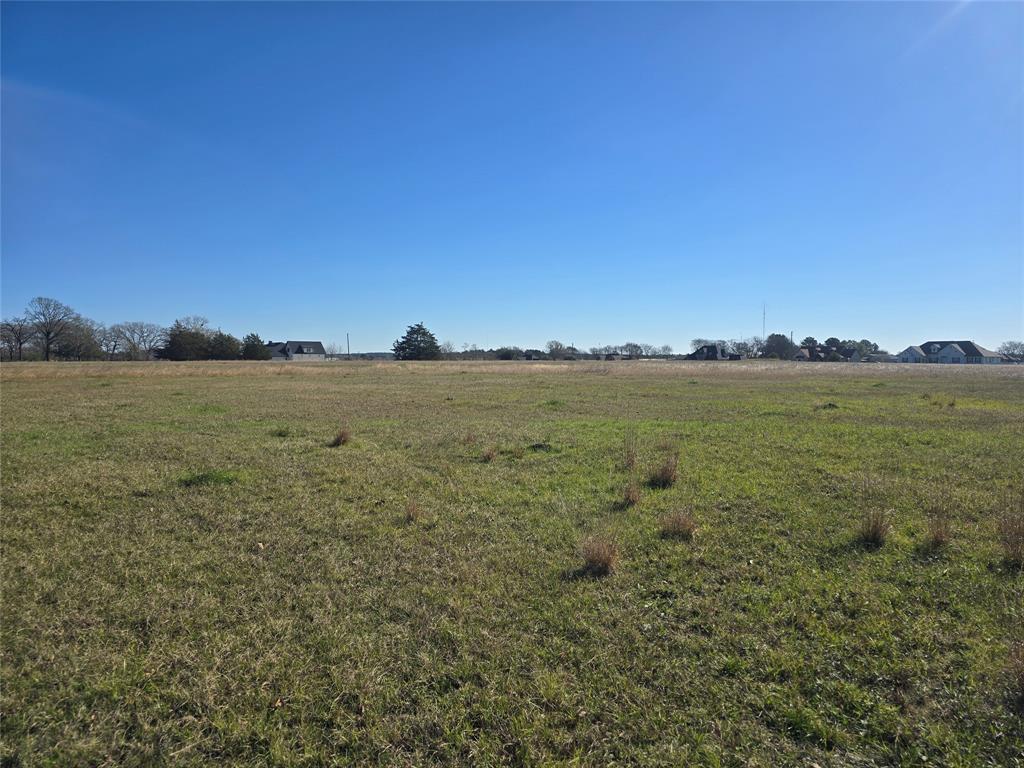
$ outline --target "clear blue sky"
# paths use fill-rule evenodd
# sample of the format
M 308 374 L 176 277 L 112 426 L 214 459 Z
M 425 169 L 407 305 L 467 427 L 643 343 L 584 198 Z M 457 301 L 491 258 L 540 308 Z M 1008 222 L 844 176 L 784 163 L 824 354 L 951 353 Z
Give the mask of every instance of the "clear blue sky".
M 407 324 L 423 320 L 443 341 L 534 346 L 554 338 L 582 347 L 633 340 L 686 348 L 691 338 L 759 335 L 762 301 L 767 302 L 769 331 L 874 339 L 894 351 L 929 338 L 970 338 L 989 346 L 1024 335 L 1024 3 L 467 4 L 2 3 L 2 311 L 10 316 L 36 294 L 57 297 L 99 321 L 171 320 L 198 313 L 231 333 L 343 342 L 350 331 L 354 350 L 386 350 Z

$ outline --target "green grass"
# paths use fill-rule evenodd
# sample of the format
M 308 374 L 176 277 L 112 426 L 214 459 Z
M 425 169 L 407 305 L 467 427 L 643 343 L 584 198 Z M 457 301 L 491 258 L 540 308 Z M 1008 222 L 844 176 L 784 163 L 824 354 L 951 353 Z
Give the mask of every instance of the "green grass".
M 2 368 L 2 579 L 0 755 L 5 765 L 811 765 L 1021 765 L 1024 748 L 1023 702 L 1010 651 L 1024 636 L 1024 574 L 1003 558 L 997 527 L 1020 486 L 1024 451 L 1024 369 L 780 364 L 609 364 L 13 364 Z M 610 576 L 584 577 L 580 543 L 593 536 L 616 542 L 619 558 Z M 623 489 L 632 477 L 641 481 L 678 452 L 676 481 L 623 506 Z M 863 546 L 857 528 L 869 509 L 884 510 L 892 526 L 881 546 Z M 932 496 L 939 489 L 952 534 L 942 548 L 927 546 Z M 694 538 L 661 535 L 665 517 L 683 509 L 700 522 Z M 344 448 L 327 448 L 341 423 L 353 432 Z M 635 467 L 624 468 L 624 445 L 635 440 Z

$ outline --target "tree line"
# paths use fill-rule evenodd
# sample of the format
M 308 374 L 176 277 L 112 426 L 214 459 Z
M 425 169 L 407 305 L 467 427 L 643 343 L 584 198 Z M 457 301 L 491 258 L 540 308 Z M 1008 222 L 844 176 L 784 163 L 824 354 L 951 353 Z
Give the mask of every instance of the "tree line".
M 270 359 L 271 353 L 257 334 L 251 333 L 240 340 L 230 334 L 210 327 L 207 319 L 199 316 L 188 316 L 177 320 L 169 327 L 143 321 L 129 321 L 108 325 L 86 318 L 64 303 L 52 298 L 38 297 L 30 301 L 23 314 L 0 321 L 0 357 L 7 360 L 129 360 L 138 361 L 156 359 L 179 360 L 203 360 Z

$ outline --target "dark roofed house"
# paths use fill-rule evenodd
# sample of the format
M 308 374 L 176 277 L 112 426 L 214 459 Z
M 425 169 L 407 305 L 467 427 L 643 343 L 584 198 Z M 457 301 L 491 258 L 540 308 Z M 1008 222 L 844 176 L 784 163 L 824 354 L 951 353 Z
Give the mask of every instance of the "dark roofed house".
M 266 345 L 271 350 L 271 360 L 278 361 L 324 361 L 326 357 L 326 351 L 321 341 L 298 341 L 276 342 L 269 341 Z
M 723 360 L 739 360 L 743 359 L 743 355 L 728 353 L 725 348 L 717 344 L 707 344 L 699 347 L 684 358 L 688 360 L 714 361 Z

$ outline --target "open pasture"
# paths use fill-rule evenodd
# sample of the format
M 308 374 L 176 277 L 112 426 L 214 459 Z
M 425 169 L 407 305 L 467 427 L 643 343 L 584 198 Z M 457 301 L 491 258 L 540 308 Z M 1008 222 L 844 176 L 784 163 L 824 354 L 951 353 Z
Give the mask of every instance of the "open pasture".
M 1006 545 L 1024 493 L 1024 369 L 939 366 L 579 362 L 559 364 L 12 364 L 2 368 L 2 758 L 5 765 L 835 765 L 1022 765 L 1024 577 Z

